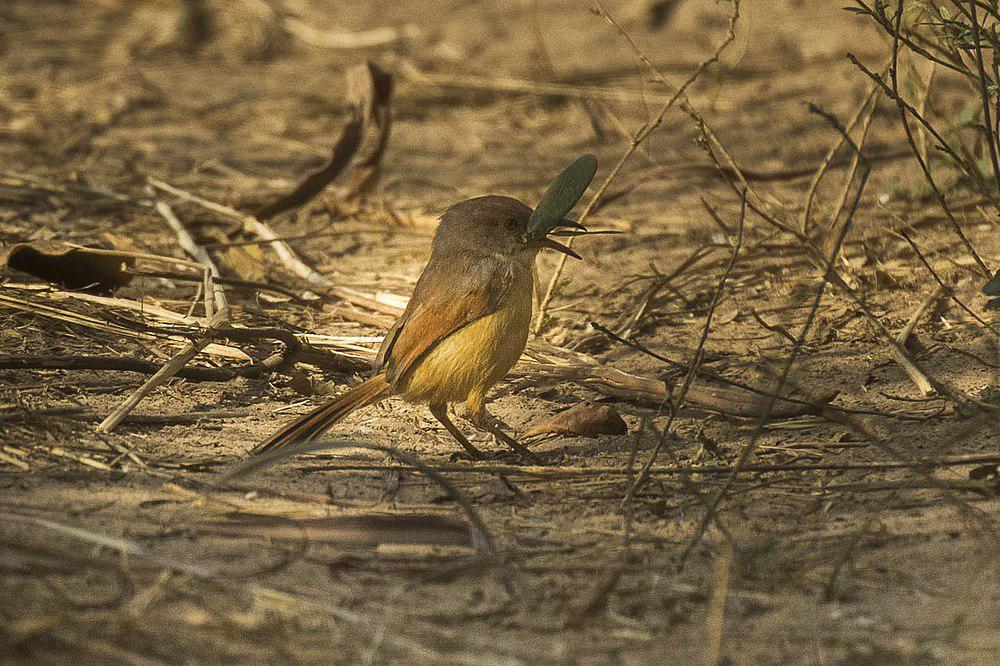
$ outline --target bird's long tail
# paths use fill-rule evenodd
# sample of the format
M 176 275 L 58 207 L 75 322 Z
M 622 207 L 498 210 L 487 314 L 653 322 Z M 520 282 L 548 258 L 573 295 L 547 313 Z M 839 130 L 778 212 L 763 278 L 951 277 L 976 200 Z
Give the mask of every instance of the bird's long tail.
M 356 409 L 375 403 L 387 396 L 391 388 L 384 374 L 379 374 L 353 388 L 343 395 L 299 418 L 286 425 L 267 440 L 256 447 L 251 453 L 255 455 L 291 444 L 309 440 L 317 437 Z

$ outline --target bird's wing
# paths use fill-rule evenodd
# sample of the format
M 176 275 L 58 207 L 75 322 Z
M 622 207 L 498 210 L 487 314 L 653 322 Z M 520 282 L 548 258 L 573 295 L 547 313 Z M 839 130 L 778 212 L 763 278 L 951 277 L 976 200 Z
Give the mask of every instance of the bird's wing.
M 431 260 L 419 280 L 405 312 L 389 331 L 376 358 L 376 367 L 385 373 L 390 384 L 394 384 L 441 341 L 468 324 L 497 311 L 508 297 L 513 280 L 512 268 L 504 262 L 491 259 L 481 259 L 474 262 L 450 261 L 446 263 Z
M 393 324 L 387 332 L 381 344 L 377 355 L 373 363 L 373 375 L 383 373 L 386 369 L 386 363 L 401 329 L 407 320 L 407 313 L 403 313 Z

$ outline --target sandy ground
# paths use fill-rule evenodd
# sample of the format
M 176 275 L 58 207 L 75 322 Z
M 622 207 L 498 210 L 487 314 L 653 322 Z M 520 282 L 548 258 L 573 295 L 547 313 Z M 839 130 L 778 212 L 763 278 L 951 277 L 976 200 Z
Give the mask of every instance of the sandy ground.
M 253 662 L 616 663 L 723 661 L 730 663 L 992 663 L 1000 652 L 1000 593 L 997 589 L 995 465 L 953 465 L 922 473 L 890 462 L 996 454 L 995 422 L 921 395 L 893 359 L 878 325 L 897 333 L 937 286 L 896 230 L 905 227 L 966 304 L 987 321 L 980 279 L 920 183 L 891 106 L 880 99 L 864 146 L 874 168 L 838 266 L 864 306 L 830 285 L 788 381 L 806 396 L 830 395 L 867 429 L 862 432 L 828 413 L 767 420 L 753 460 L 773 471 L 740 475 L 707 532 L 684 557 L 713 498 L 755 431 L 754 421 L 686 405 L 666 438 L 656 466 L 710 466 L 717 471 L 655 475 L 624 505 L 627 487 L 658 438 L 635 433 L 646 418 L 657 433 L 667 422 L 665 407 L 563 381 L 544 384 L 524 365 L 496 390 L 492 408 L 517 434 L 568 406 L 590 400 L 614 406 L 628 425 L 629 435 L 557 436 L 535 444 L 542 470 L 480 438 L 490 462 L 455 460 L 455 445 L 424 408 L 392 400 L 354 415 L 330 434 L 337 441 L 399 448 L 444 471 L 496 541 L 493 555 L 469 546 L 464 509 L 440 485 L 377 451 L 354 447 L 289 461 L 220 490 L 207 486 L 285 420 L 358 380 L 359 372 L 323 372 L 310 365 L 231 381 L 174 380 L 139 404 L 138 415 L 209 413 L 180 423 L 126 424 L 104 435 L 94 425 L 139 385 L 145 374 L 87 370 L 0 370 L 0 657 L 5 662 Z M 355 215 L 345 217 L 334 191 L 271 224 L 311 264 L 341 287 L 407 297 L 429 253 L 430 220 L 452 202 L 483 193 L 509 194 L 533 204 L 560 167 L 586 151 L 599 156 L 601 181 L 662 103 L 664 90 L 613 25 L 578 2 L 287 2 L 278 14 L 252 2 L 234 25 L 209 1 L 214 33 L 194 36 L 171 2 L 34 2 L 0 6 L 0 229 L 5 250 L 19 241 L 51 240 L 183 257 L 175 235 L 145 200 L 149 176 L 237 208 L 278 195 L 324 161 L 346 118 L 343 72 L 370 57 L 395 74 L 394 121 L 378 189 Z M 614 197 L 590 218 L 591 226 L 626 232 L 577 242 L 585 261 L 569 263 L 539 338 L 635 375 L 680 383 L 683 372 L 592 331 L 595 320 L 683 364 L 691 360 L 733 241 L 708 214 L 710 207 L 733 232 L 740 198 L 702 149 L 691 117 L 674 107 L 607 189 Z M 812 102 L 846 122 L 869 90 L 848 51 L 876 70 L 885 63 L 885 44 L 865 22 L 822 0 L 765 0 L 744 6 L 733 45 L 692 86 L 689 99 L 768 205 L 797 229 L 811 176 L 838 135 L 806 105 Z M 704 366 L 733 380 L 772 389 L 803 324 L 821 279 L 794 240 L 751 212 L 743 247 L 718 306 L 705 348 Z M 725 36 L 729 3 L 679 0 L 657 28 L 645 2 L 609 3 L 607 10 L 671 85 L 679 85 Z M 932 377 L 978 397 L 997 383 L 993 337 L 954 303 L 938 299 L 916 325 L 911 348 Z M 132 356 L 162 364 L 177 347 L 46 317 L 0 301 L 0 355 Z M 307 304 L 235 287 L 228 290 L 237 324 L 354 337 L 371 349 L 392 317 L 329 297 Z M 308 289 L 260 245 L 215 254 L 228 277 L 271 280 L 299 295 Z M 317 30 L 397 29 L 402 40 L 368 49 L 331 49 L 282 32 L 290 17 Z M 184 313 L 197 292 L 191 283 L 144 276 L 115 294 Z M 247 239 L 232 219 L 158 193 L 205 243 Z M 825 248 L 852 154 L 841 149 L 815 197 L 817 241 Z M 950 192 L 970 238 L 988 264 L 998 251 L 996 229 L 959 184 Z M 929 103 L 942 118 L 962 108 L 962 88 L 941 75 Z M 113 323 L 141 315 L 66 297 L 57 305 Z M 0 295 L 30 301 L 44 294 L 32 277 L 7 271 Z M 259 361 L 282 347 L 265 340 L 235 344 Z M 444 86 L 409 74 L 415 68 L 438 78 L 465 76 L 463 85 Z M 510 90 L 510 81 L 559 84 L 556 91 Z M 700 248 L 713 254 L 668 280 Z M 542 284 L 553 274 L 555 256 L 538 260 Z M 629 99 L 588 99 L 597 90 L 630 94 Z M 202 356 L 197 365 L 231 367 L 238 362 Z M 693 388 L 736 389 L 699 377 Z M 509 465 L 506 484 L 488 466 Z M 361 527 L 343 527 L 344 516 L 362 516 Z M 373 514 L 402 517 L 380 527 Z

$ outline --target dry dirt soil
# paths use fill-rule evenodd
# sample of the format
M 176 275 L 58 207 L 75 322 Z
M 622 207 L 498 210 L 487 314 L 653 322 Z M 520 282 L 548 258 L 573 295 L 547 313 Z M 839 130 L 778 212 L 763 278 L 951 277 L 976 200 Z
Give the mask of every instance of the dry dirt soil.
M 12 269 L 0 277 L 0 638 L 3 662 L 602 663 L 994 663 L 1000 652 L 1000 590 L 997 585 L 996 421 L 948 396 L 995 400 L 997 356 L 979 270 L 921 181 L 892 103 L 877 94 L 863 148 L 872 173 L 814 318 L 811 307 L 824 279 L 816 258 L 830 252 L 851 206 L 852 151 L 840 146 L 814 195 L 806 237 L 800 230 L 811 180 L 840 135 L 809 103 L 847 124 L 871 87 L 846 54 L 881 72 L 888 44 L 866 21 L 825 0 L 750 0 L 736 22 L 736 38 L 631 154 L 587 222 L 624 233 L 577 240 L 584 261 L 568 262 L 533 348 L 563 365 L 523 362 L 496 390 L 491 406 L 517 436 L 567 407 L 586 401 L 618 410 L 629 433 L 527 439 L 539 460 L 529 462 L 476 434 L 489 460 L 467 461 L 425 408 L 392 400 L 353 415 L 328 435 L 342 446 L 222 483 L 222 473 L 283 422 L 355 384 L 427 258 L 435 218 L 448 204 L 482 193 L 508 194 L 534 204 L 558 169 L 588 151 L 601 160 L 593 193 L 671 94 L 725 38 L 731 3 L 709 0 L 606 2 L 617 27 L 586 1 L 335 2 L 328 0 L 220 2 L 8 0 L 0 4 L 0 243 L 67 242 L 185 259 L 176 234 L 152 204 L 166 202 L 231 279 L 270 283 L 273 289 L 226 285 L 235 326 L 325 335 L 325 358 L 240 370 L 286 351 L 276 338 L 218 341 L 254 360 L 202 353 L 189 366 L 239 373 L 173 379 L 138 404 L 135 418 L 104 434 L 96 425 L 198 331 L 163 317 L 203 314 L 196 282 L 146 275 L 99 301 Z M 275 232 L 340 290 L 310 286 L 242 228 L 241 219 L 150 186 L 150 178 L 244 212 L 283 194 L 325 161 L 346 120 L 344 72 L 370 58 L 395 77 L 392 128 L 378 184 L 362 204 L 345 202 L 340 180 L 301 210 L 269 221 Z M 751 184 L 742 245 L 713 310 L 699 374 L 665 435 L 671 405 L 655 391 L 682 385 L 739 233 L 739 169 Z M 971 243 L 991 267 L 1000 248 L 994 214 L 957 181 L 946 192 Z M 969 103 L 967 88 L 939 71 L 925 106 L 945 124 Z M 889 340 L 918 314 L 907 348 L 939 390 L 926 398 L 896 362 Z M 776 409 L 757 427 L 768 400 L 716 377 L 773 392 L 791 358 L 783 393 L 795 388 L 797 415 Z M 144 359 L 144 372 L 66 368 L 66 357 Z M 958 300 L 934 296 L 938 284 L 899 232 L 905 228 Z M 653 393 L 600 382 L 601 368 L 647 379 Z M 379 29 L 371 46 L 332 44 L 330 37 Z M 650 477 L 628 493 L 658 441 L 662 444 Z M 541 285 L 549 284 L 558 256 L 546 253 L 538 261 Z M 741 453 L 753 441 L 752 466 L 727 483 Z M 591 325 L 596 321 L 654 354 L 608 338 Z M 140 260 L 138 269 L 183 273 L 183 268 Z M 382 449 L 416 455 L 437 477 Z M 704 119 L 715 161 L 705 149 L 705 136 L 686 108 Z M 907 60 L 908 81 L 927 73 Z

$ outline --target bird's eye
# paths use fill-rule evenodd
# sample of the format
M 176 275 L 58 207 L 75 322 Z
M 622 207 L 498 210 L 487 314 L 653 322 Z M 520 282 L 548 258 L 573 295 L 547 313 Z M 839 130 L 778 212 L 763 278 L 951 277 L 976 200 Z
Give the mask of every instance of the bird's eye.
M 504 226 L 508 230 L 512 231 L 518 228 L 519 222 L 516 218 L 508 218 L 505 222 Z

